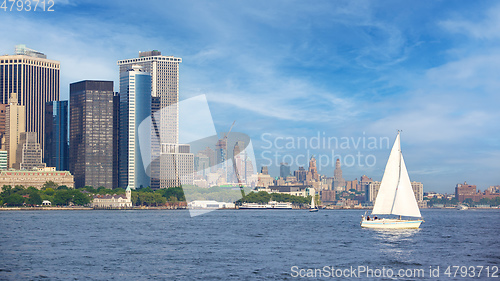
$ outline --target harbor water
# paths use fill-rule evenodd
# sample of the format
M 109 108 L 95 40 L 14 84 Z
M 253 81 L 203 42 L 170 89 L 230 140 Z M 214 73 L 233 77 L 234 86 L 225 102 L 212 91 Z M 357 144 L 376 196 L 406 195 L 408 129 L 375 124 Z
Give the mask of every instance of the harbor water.
M 321 210 L 315 214 L 305 210 L 219 210 L 191 218 L 187 211 L 151 210 L 101 211 L 0 211 L 0 280 L 298 280 L 326 280 L 351 278 L 373 280 L 500 280 L 494 272 L 500 265 L 500 210 L 453 210 L 423 209 L 425 221 L 418 230 L 377 230 L 360 228 L 360 220 L 363 210 Z M 476 275 L 482 269 L 481 276 Z

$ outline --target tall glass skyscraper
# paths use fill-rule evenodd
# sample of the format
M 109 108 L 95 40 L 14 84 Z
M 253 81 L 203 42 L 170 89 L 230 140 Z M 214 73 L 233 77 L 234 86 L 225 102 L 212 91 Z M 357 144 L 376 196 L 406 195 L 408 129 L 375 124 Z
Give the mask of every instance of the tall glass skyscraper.
M 86 80 L 70 84 L 70 159 L 69 163 L 70 171 L 74 176 L 76 188 L 87 186 L 112 188 L 113 179 L 113 98 L 114 94 L 112 81 L 98 81 Z
M 69 171 L 69 155 L 68 132 L 68 101 L 51 101 L 46 103 L 45 114 L 45 137 L 44 160 L 48 167 L 54 167 L 59 171 Z
M 26 132 L 37 132 L 37 140 L 44 148 L 45 122 L 45 103 L 48 101 L 55 101 L 59 100 L 60 90 L 60 62 L 53 60 L 49 60 L 43 53 L 27 48 L 23 45 L 18 45 L 15 49 L 15 55 L 10 55 L 0 56 L 0 103 L 7 104 L 9 100 L 9 95 L 17 92 L 18 104 L 26 107 L 26 113 L 25 122 Z
M 150 159 L 151 149 L 151 139 L 149 134 L 142 136 L 139 141 L 139 127 L 142 122 L 152 114 L 151 77 L 149 73 L 144 71 L 143 67 L 134 64 L 128 71 L 121 73 L 120 80 L 120 115 L 119 126 L 120 130 L 119 147 L 119 187 L 125 188 L 130 185 L 133 188 L 151 186 L 151 181 L 145 169 L 149 163 L 143 163 L 143 154 L 150 155 L 145 159 Z M 146 127 L 151 128 L 150 124 Z
M 120 77 L 135 65 L 143 67 L 143 70 L 151 74 L 150 93 L 152 100 L 151 111 L 152 117 L 151 132 L 151 162 L 149 166 L 151 178 L 151 186 L 153 189 L 179 186 L 180 179 L 179 175 L 181 167 L 185 167 L 192 172 L 194 166 L 193 161 L 193 155 L 182 155 L 175 156 L 171 155 L 167 156 L 162 154 L 180 153 L 185 154 L 185 149 L 177 149 L 181 146 L 189 150 L 189 146 L 178 145 L 179 133 L 178 122 L 179 111 L 178 107 L 179 95 L 179 65 L 183 59 L 172 56 L 163 56 L 160 51 L 154 50 L 155 51 L 140 52 L 138 58 L 128 59 L 117 61 L 120 68 Z M 189 182 L 189 177 L 185 177 L 185 182 Z M 178 147 L 175 149 L 163 149 L 167 148 Z M 169 179 L 173 174 L 175 179 Z M 160 112 L 153 115 L 153 112 Z M 159 118 L 154 117 L 158 114 Z

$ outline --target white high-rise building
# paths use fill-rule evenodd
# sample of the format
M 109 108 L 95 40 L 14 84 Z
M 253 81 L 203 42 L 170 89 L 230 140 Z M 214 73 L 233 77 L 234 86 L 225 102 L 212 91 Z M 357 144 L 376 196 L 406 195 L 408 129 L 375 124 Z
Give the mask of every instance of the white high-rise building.
M 117 61 L 120 68 L 120 76 L 134 65 L 143 66 L 143 70 L 151 75 L 151 95 L 152 99 L 151 118 L 151 162 L 149 167 L 151 178 L 151 188 L 166 188 L 180 185 L 180 180 L 177 176 L 185 174 L 185 170 L 179 171 L 181 167 L 185 168 L 193 173 L 194 165 L 194 156 L 189 151 L 177 152 L 180 146 L 184 146 L 178 144 L 179 136 L 179 110 L 178 106 L 179 98 L 179 65 L 183 59 L 172 56 L 163 56 L 160 51 L 154 50 L 155 51 L 139 52 L 138 58 Z M 189 176 L 185 176 L 181 183 L 185 184 L 192 184 L 192 174 Z M 178 147 L 173 151 L 162 149 L 166 147 Z M 174 157 L 174 154 L 181 154 Z
M 139 58 L 128 59 L 117 61 L 120 68 L 120 76 L 134 65 L 142 66 L 144 71 L 151 74 L 151 96 L 160 98 L 160 107 L 162 110 L 160 125 L 160 138 L 162 143 L 178 143 L 178 118 L 179 84 L 179 65 L 183 59 L 172 56 L 163 56 L 160 51 L 155 50 L 146 52 L 139 52 Z
M 184 185 L 193 185 L 194 177 L 194 154 L 190 153 L 190 145 L 184 144 L 162 144 L 161 149 L 161 177 L 160 184 L 161 188 L 165 188 L 176 187 Z

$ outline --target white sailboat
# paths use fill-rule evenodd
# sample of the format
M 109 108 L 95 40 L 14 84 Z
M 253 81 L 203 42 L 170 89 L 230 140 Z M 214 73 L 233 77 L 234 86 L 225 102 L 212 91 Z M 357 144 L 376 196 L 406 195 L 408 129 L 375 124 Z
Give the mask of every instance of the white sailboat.
M 371 213 L 372 217 L 368 216 L 362 216 L 361 227 L 369 228 L 390 229 L 418 228 L 423 221 L 412 189 L 410 180 L 401 151 L 400 140 L 400 133 L 399 131 L 393 146 L 387 163 L 378 194 L 375 201 L 374 207 Z M 379 218 L 375 219 L 374 215 L 395 215 L 400 218 Z M 419 218 L 415 220 L 402 219 L 401 216 Z
M 315 202 L 314 197 L 315 197 L 314 194 L 312 197 L 309 211 L 312 212 L 318 212 L 319 209 L 315 206 Z

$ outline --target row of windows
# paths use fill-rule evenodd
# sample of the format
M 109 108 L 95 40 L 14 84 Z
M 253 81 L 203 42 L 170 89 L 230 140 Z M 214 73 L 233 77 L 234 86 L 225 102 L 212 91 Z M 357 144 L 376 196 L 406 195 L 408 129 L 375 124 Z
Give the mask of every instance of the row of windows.
M 60 64 L 56 63 L 52 63 L 34 60 L 19 59 L 13 59 L 15 60 L 9 59 L 11 60 L 0 60 L 0 63 L 3 64 L 26 64 L 38 66 L 49 67 L 60 69 Z
M 152 57 L 139 58 L 124 60 L 122 60 L 118 61 L 118 65 L 128 64 L 133 63 L 139 62 L 143 62 L 150 61 L 148 62 L 157 61 L 164 61 L 175 62 L 179 63 L 183 61 L 182 60 L 181 58 L 168 57 L 162 56 L 150 56 Z

